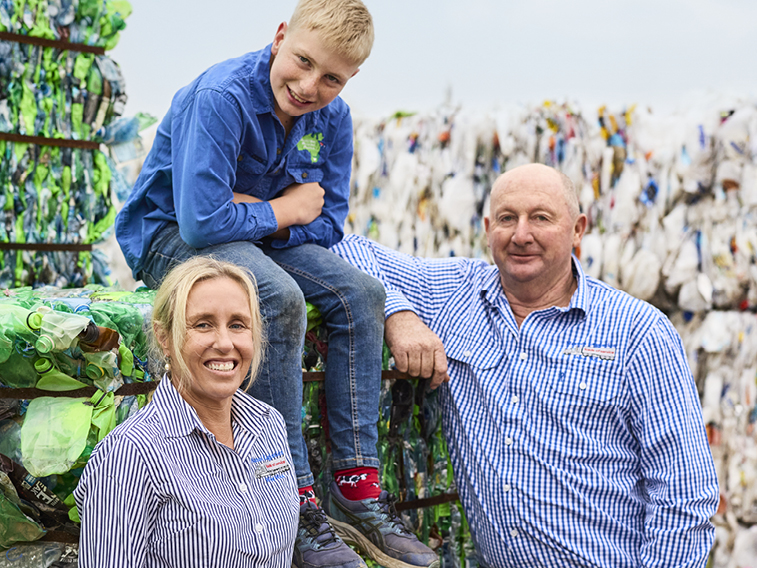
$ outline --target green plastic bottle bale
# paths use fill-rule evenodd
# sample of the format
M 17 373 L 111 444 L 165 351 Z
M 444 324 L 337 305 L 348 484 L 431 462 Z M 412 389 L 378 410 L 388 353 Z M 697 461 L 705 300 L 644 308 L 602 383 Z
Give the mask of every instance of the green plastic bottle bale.
M 92 418 L 93 406 L 87 398 L 64 398 L 40 397 L 30 401 L 21 430 L 21 452 L 24 466 L 34 477 L 43 477 L 54 474 L 64 474 L 75 464 L 85 448 Z
M 17 542 L 33 541 L 42 537 L 46 532 L 40 525 L 23 513 L 19 507 L 20 500 L 8 476 L 0 471 L 0 548 L 8 548 Z

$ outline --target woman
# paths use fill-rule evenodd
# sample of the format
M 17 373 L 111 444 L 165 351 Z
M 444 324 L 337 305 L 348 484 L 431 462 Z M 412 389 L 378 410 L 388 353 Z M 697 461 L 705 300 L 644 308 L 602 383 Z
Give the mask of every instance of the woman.
M 248 373 L 254 378 L 261 361 L 264 339 L 255 285 L 251 275 L 237 266 L 204 257 L 196 257 L 171 270 L 157 293 L 152 317 L 156 354 L 164 360 L 166 373 L 149 405 L 122 424 L 97 445 L 74 493 L 82 524 L 79 564 L 82 568 L 139 567 L 290 567 L 300 503 L 283 420 L 278 411 L 238 390 Z

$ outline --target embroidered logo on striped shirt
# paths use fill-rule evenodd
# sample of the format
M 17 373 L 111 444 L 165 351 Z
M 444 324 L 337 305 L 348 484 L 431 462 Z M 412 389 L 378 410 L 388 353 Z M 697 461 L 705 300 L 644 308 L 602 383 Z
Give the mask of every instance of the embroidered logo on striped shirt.
M 586 357 L 595 357 L 606 360 L 614 360 L 616 351 L 615 347 L 600 347 L 578 346 L 574 346 L 565 349 L 562 353 L 564 355 L 580 355 Z

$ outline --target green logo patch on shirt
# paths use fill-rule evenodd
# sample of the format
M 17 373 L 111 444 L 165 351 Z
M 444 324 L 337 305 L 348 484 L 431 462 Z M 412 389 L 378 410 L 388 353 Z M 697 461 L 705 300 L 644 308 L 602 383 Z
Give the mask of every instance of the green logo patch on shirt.
M 319 153 L 323 145 L 320 141 L 324 138 L 322 133 L 312 133 L 302 137 L 297 145 L 297 150 L 306 150 L 310 153 L 311 159 L 311 163 L 316 163 L 318 160 Z

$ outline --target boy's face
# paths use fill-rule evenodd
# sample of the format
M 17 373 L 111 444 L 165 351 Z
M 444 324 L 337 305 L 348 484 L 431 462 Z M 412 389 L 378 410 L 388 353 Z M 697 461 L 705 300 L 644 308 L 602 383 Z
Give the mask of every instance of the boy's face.
M 323 108 L 337 97 L 351 77 L 355 75 L 359 70 L 357 65 L 325 46 L 321 40 L 318 32 L 301 28 L 289 30 L 286 23 L 282 23 L 279 27 L 272 45 L 272 62 L 270 68 L 270 80 L 274 98 L 275 112 L 284 125 L 292 118 Z

